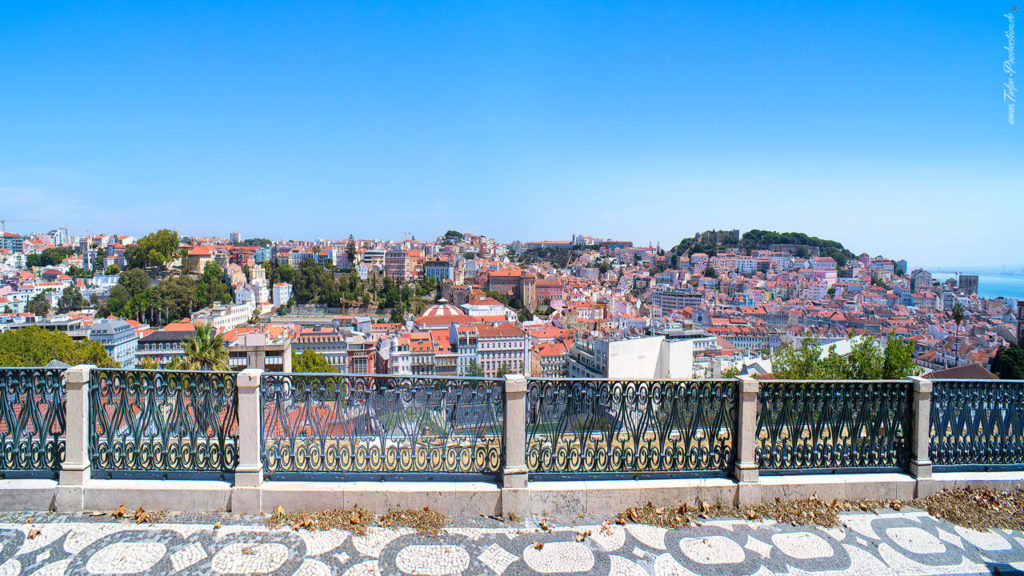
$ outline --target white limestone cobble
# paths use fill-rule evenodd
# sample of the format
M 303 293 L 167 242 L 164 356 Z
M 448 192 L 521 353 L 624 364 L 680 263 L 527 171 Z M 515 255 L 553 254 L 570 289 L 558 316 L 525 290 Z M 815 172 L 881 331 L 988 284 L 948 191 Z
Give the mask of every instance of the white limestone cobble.
M 564 526 L 548 531 L 517 526 L 455 527 L 436 537 L 377 527 L 360 537 L 341 530 L 317 532 L 266 528 L 262 523 L 240 522 L 213 529 L 213 522 L 165 523 L 139 526 L 129 522 L 77 520 L 57 515 L 47 523 L 45 515 L 30 524 L 0 519 L 0 576 L 31 574 L 137 574 L 156 573 L 325 576 L 331 574 L 358 576 L 401 574 L 408 576 L 452 576 L 468 574 L 511 575 L 530 571 L 543 574 L 600 572 L 621 576 L 729 573 L 784 573 L 827 576 L 948 575 L 990 574 L 992 565 L 1024 565 L 1024 535 L 1016 532 L 966 530 L 923 514 L 886 511 L 879 514 L 843 514 L 845 528 L 827 530 L 769 522 L 717 521 L 677 530 L 638 525 Z

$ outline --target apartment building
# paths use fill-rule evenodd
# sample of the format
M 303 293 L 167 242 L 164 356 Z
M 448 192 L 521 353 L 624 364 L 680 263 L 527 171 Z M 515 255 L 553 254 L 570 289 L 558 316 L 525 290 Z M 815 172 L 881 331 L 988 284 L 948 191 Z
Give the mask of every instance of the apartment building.
M 102 320 L 93 323 L 88 330 L 88 339 L 100 343 L 105 349 L 109 357 L 126 369 L 133 369 L 137 366 L 136 353 L 138 348 L 139 340 L 134 328 L 127 322 L 123 320 Z

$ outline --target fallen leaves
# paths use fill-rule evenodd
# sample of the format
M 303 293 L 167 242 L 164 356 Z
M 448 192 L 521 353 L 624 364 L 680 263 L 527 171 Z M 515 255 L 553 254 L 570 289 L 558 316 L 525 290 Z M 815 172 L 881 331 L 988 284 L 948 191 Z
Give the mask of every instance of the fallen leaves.
M 366 534 L 367 528 L 375 522 L 374 515 L 365 510 L 357 508 L 347 509 L 339 509 L 310 513 L 286 513 L 283 507 L 278 506 L 267 520 L 267 525 L 272 528 L 287 526 L 295 530 L 316 530 L 343 529 L 359 535 Z
M 699 524 L 694 517 L 730 517 L 751 520 L 768 520 L 795 525 L 838 526 L 840 513 L 854 511 L 877 513 L 884 508 L 901 512 L 906 506 L 924 510 L 931 515 L 965 527 L 983 531 L 991 528 L 1024 531 L 1024 487 L 1006 491 L 984 489 L 962 488 L 944 490 L 926 499 L 904 500 L 899 499 L 842 501 L 836 498 L 827 504 L 815 495 L 805 499 L 787 501 L 776 497 L 773 501 L 741 508 L 701 502 L 691 509 L 687 502 L 675 507 L 656 507 L 650 501 L 646 505 L 629 508 L 615 516 L 614 522 L 621 525 L 629 522 L 673 528 Z
M 536 542 L 533 544 L 533 548 L 539 551 L 543 549 L 544 545 L 544 543 L 540 542 Z
M 114 518 L 122 518 L 127 514 L 127 510 L 124 504 L 121 504 L 118 508 L 114 510 L 110 515 Z
M 30 529 L 27 534 L 27 538 L 29 539 L 33 539 L 42 533 L 39 529 Z
M 425 506 L 422 510 L 394 510 L 380 517 L 380 525 L 384 527 L 406 527 L 435 536 L 439 535 L 447 521 L 446 516 Z
M 583 542 L 587 537 L 592 535 L 592 531 L 588 530 L 584 532 L 582 531 L 577 531 L 575 537 L 575 542 Z

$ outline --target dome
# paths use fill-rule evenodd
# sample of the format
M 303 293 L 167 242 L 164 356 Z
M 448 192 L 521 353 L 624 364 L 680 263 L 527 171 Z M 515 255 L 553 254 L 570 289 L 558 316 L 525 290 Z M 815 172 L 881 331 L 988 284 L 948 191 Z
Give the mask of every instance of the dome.
M 421 316 L 421 318 L 443 318 L 450 317 L 455 318 L 463 316 L 464 314 L 459 308 L 447 303 L 447 300 L 441 299 L 438 304 L 428 307 Z

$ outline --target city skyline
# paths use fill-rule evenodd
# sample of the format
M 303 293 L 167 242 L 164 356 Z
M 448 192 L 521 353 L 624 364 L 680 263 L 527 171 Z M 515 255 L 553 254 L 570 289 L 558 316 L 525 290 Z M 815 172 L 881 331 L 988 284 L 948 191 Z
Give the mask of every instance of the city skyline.
M 3 218 L 37 220 L 7 227 L 16 233 L 69 226 L 94 232 L 142 234 L 165 227 L 196 235 L 226 235 L 230 230 L 277 239 L 432 237 L 451 228 L 486 234 L 501 241 L 569 238 L 573 232 L 670 246 L 702 229 L 797 231 L 841 242 L 855 252 L 907 259 L 913 266 L 1017 269 L 1024 264 L 1014 243 L 1022 177 L 1020 132 L 1007 122 L 1002 91 L 1007 2 L 937 3 L 903 6 L 873 3 L 833 7 L 802 3 L 771 7 L 728 3 L 713 7 L 655 6 L 450 6 L 433 12 L 415 5 L 360 8 L 320 5 L 301 10 L 266 5 L 165 8 L 126 4 L 103 11 L 59 2 L 15 6 L 0 25 L 0 44 L 12 90 L 0 95 L 0 114 L 7 136 L 0 144 L 0 189 Z

